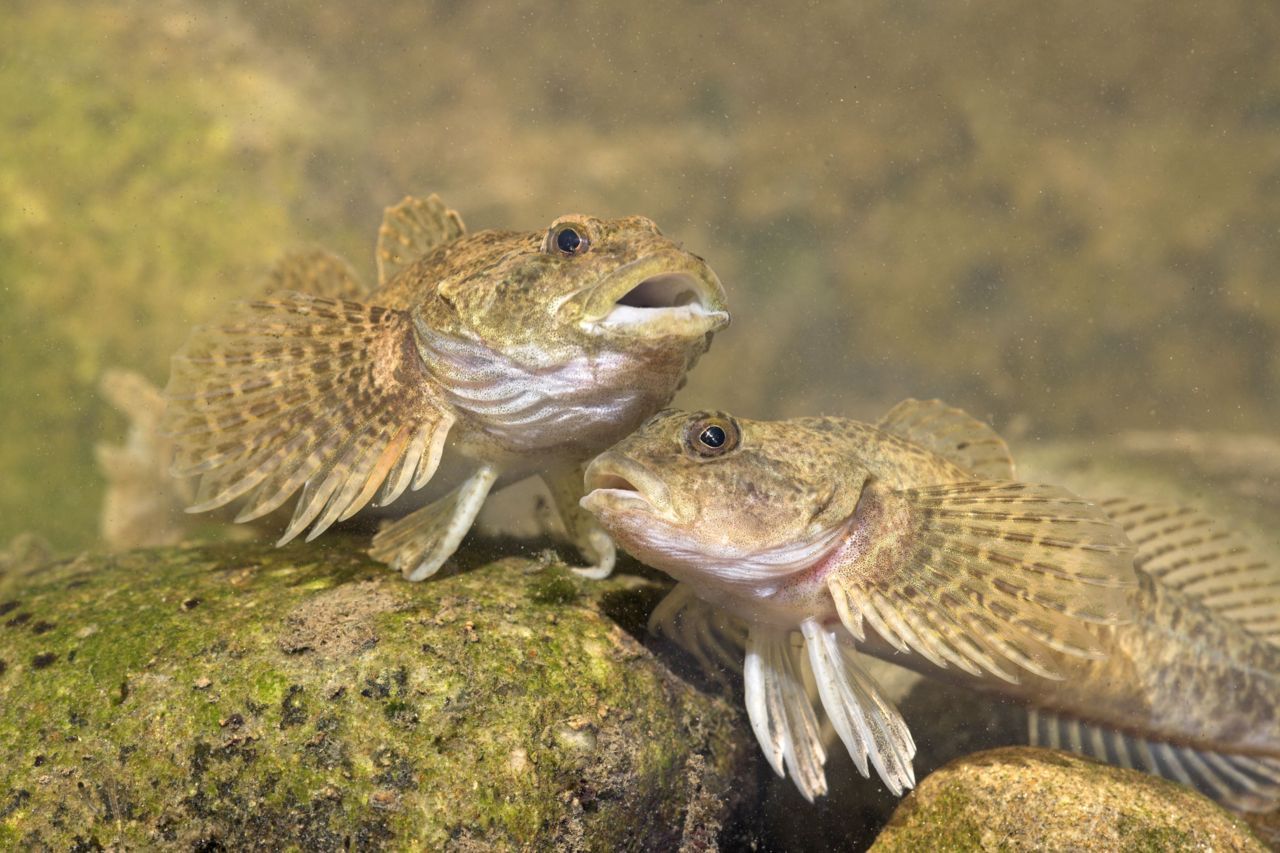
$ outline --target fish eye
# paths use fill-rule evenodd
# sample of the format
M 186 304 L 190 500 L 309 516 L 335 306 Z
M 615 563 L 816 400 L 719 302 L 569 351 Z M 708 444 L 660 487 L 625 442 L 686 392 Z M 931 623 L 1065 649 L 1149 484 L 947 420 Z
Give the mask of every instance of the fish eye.
M 740 431 L 735 421 L 728 417 L 717 415 L 707 415 L 694 418 L 686 428 L 685 447 L 699 458 L 713 458 L 721 456 L 736 448 L 740 439 Z
M 568 223 L 554 226 L 549 233 L 543 250 L 549 253 L 556 252 L 565 256 L 574 256 L 583 254 L 589 249 L 590 243 L 586 229 L 580 225 Z

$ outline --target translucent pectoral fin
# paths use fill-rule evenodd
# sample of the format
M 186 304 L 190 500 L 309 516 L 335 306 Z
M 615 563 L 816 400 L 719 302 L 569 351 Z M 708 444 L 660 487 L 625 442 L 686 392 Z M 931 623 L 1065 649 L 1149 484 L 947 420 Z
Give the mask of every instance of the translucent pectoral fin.
M 811 698 L 805 688 L 802 670 L 804 663 L 802 652 L 791 642 L 792 632 L 756 626 L 750 630 L 743 669 L 745 701 L 752 728 L 771 766 L 780 777 L 786 777 L 788 770 L 800 793 L 811 802 L 828 791 L 823 767 L 826 757 L 819 724 Z
M 680 583 L 655 608 L 648 621 L 648 630 L 653 634 L 670 640 L 695 658 L 703 669 L 713 674 L 742 671 L 744 651 L 747 643 L 747 628 L 744 622 L 726 610 L 716 608 L 699 599 L 689 585 Z
M 1122 529 L 1093 504 L 1059 488 L 1012 482 L 981 481 L 898 491 L 868 485 L 858 509 L 859 534 L 868 538 L 858 557 L 830 573 L 827 583 L 843 623 L 856 638 L 863 638 L 867 623 L 887 642 L 903 652 L 915 652 L 940 667 L 954 666 L 975 676 L 985 673 L 1016 683 L 1019 668 L 1045 678 L 1063 677 L 1061 656 L 1095 660 L 1103 656 L 1095 625 L 1117 625 L 1131 620 L 1131 597 L 1137 583 L 1132 547 Z
M 1098 505 L 1125 530 L 1137 549 L 1136 566 L 1163 584 L 1192 598 L 1224 618 L 1237 622 L 1248 632 L 1280 647 L 1280 565 L 1269 558 L 1267 552 L 1238 531 L 1231 530 L 1207 515 L 1187 507 L 1162 505 L 1146 501 L 1119 498 L 1101 501 Z
M 570 542 L 574 545 L 587 562 L 587 566 L 574 568 L 573 572 L 590 579 L 603 579 L 610 575 L 616 563 L 616 546 L 612 539 L 591 513 L 582 508 L 579 503 L 583 495 L 583 465 L 543 474 L 542 478 L 546 484 Z
M 823 708 L 860 772 L 869 777 L 868 759 L 888 788 L 897 796 L 916 783 L 912 763 L 916 748 L 907 726 L 895 706 L 881 695 L 878 684 L 862 669 L 852 647 L 840 641 L 834 632 L 809 618 L 801 626 L 809 661 Z
M 369 553 L 375 559 L 399 571 L 410 581 L 419 581 L 435 573 L 456 550 L 475 519 L 497 477 L 497 470 L 490 466 L 483 466 L 453 491 L 436 501 L 384 526 L 375 537 Z

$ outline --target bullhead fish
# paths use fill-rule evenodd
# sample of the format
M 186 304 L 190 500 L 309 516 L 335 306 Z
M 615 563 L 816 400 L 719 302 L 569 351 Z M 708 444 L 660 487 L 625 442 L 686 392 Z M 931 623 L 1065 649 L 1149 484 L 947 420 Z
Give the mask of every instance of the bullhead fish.
M 1031 741 L 1071 749 L 1190 784 L 1238 809 L 1269 810 L 1280 795 L 1280 572 L 1199 513 L 1128 500 L 1090 502 L 1057 487 L 1016 482 L 1007 446 L 988 426 L 940 402 L 907 400 L 874 426 L 831 417 L 756 422 L 721 413 L 665 411 L 589 465 L 583 502 L 624 549 L 681 582 L 654 613 L 654 628 L 684 639 L 705 660 L 742 660 L 747 713 L 766 756 L 779 776 L 789 773 L 806 799 L 826 792 L 821 717 L 827 718 L 865 776 L 868 759 L 895 794 L 912 785 L 914 744 L 900 716 L 859 662 L 859 652 L 1017 700 L 1031 708 Z
M 622 437 L 669 401 L 715 333 L 729 323 L 723 287 L 707 263 L 667 237 L 646 217 L 603 219 L 582 215 L 562 216 L 540 231 L 466 231 L 460 216 L 435 197 L 407 199 L 387 211 L 377 239 L 378 286 L 366 288 L 347 262 L 320 249 L 289 256 L 275 269 L 267 296 L 238 305 L 217 322 L 197 329 L 172 361 L 165 428 L 176 444 L 173 474 L 200 477 L 192 512 L 207 511 L 244 498 L 237 522 L 261 518 L 300 493 L 280 545 L 308 530 L 308 541 L 371 503 L 384 507 L 431 482 L 444 455 L 462 472 L 454 489 L 379 530 L 370 554 L 416 581 L 435 573 L 458 546 L 493 487 L 538 473 L 547 482 L 570 536 L 590 565 L 581 573 L 603 578 L 614 563 L 614 544 L 580 507 L 583 462 Z

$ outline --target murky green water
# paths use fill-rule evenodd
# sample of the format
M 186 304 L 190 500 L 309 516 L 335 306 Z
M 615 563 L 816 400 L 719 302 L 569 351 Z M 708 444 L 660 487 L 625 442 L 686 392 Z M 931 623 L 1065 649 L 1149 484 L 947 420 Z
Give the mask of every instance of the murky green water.
M 1032 10 L 1021 4 L 858 3 L 813 6 L 659 2 L 602 8 L 589 3 L 244 5 L 170 0 L 162 3 L 8 3 L 0 16 L 0 281 L 6 306 L 0 313 L 0 541 L 34 528 L 65 549 L 93 541 L 102 488 L 92 447 L 124 426 L 94 390 L 104 368 L 126 365 L 163 384 L 169 356 L 192 325 L 258 288 L 261 272 L 283 249 L 317 241 L 348 255 L 367 273 L 381 208 L 408 193 L 438 192 L 475 227 L 537 228 L 563 212 L 645 213 L 712 262 L 729 288 L 736 321 L 697 370 L 682 400 L 762 416 L 826 412 L 872 417 L 902 396 L 942 396 L 1020 437 L 1189 429 L 1273 433 L 1280 405 L 1280 64 L 1275 61 L 1280 12 L 1240 3 L 1082 3 Z

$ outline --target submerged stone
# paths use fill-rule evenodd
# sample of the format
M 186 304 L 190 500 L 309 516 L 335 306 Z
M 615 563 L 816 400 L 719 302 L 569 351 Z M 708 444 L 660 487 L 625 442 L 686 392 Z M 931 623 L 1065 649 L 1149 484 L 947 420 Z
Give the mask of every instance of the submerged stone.
M 237 848 L 242 846 L 371 849 L 385 846 L 646 849 L 712 840 L 751 767 L 753 744 L 739 708 L 688 687 L 606 614 L 645 610 L 657 588 L 632 576 L 594 584 L 556 574 L 557 596 L 546 595 L 548 580 L 538 563 L 510 557 L 424 584 L 410 584 L 363 557 L 355 540 L 339 536 L 326 546 L 221 545 L 90 556 L 0 576 L 0 598 L 9 614 L 0 625 L 0 846 Z
M 1007 747 L 972 754 L 951 763 L 929 775 L 899 806 L 871 849 L 880 852 L 928 850 L 1061 850 L 1084 851 L 1144 850 L 1265 850 L 1243 821 L 1191 789 L 1138 771 L 1114 767 L 1062 752 L 1023 747 Z

